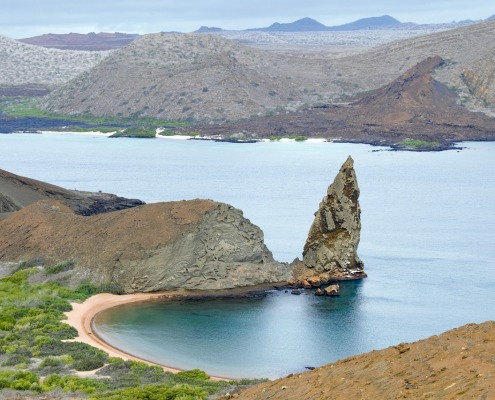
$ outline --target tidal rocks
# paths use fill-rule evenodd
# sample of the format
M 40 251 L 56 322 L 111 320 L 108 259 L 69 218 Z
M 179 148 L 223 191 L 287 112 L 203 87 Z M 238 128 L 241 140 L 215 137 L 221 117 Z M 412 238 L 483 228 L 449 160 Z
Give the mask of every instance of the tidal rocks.
M 360 222 L 359 189 L 353 165 L 353 159 L 349 156 L 341 168 L 333 183 L 329 187 L 326 195 L 321 202 L 310 230 L 304 247 L 302 264 L 308 269 L 303 274 L 302 278 L 308 281 L 308 277 L 312 275 L 320 277 L 320 280 L 361 278 L 366 276 L 363 270 L 364 265 L 357 255 L 357 249 L 360 238 L 361 220 Z
M 340 287 L 338 284 L 334 284 L 325 288 L 323 291 L 326 296 L 340 296 Z

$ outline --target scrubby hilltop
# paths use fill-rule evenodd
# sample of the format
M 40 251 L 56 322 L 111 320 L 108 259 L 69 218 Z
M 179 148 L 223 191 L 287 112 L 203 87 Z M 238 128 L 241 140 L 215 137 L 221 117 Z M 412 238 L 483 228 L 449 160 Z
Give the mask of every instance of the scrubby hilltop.
M 495 87 L 493 56 L 495 52 L 495 20 L 483 23 L 391 43 L 353 56 L 341 58 L 321 58 L 289 56 L 252 48 L 214 35 L 180 34 L 153 34 L 142 37 L 126 47 L 115 52 L 96 67 L 83 74 L 49 96 L 44 107 L 49 110 L 66 114 L 84 114 L 124 116 L 142 116 L 203 121 L 222 120 L 234 120 L 273 113 L 283 113 L 310 106 L 321 105 L 342 97 L 376 89 L 392 81 L 411 67 L 429 57 L 438 55 L 445 60 L 444 67 L 436 72 L 435 78 L 461 94 L 460 100 L 473 107 L 490 107 Z
M 302 102 L 311 102 L 315 100 L 315 93 L 326 86 L 328 72 L 325 63 L 281 56 L 241 45 L 233 41 L 212 35 L 182 34 L 159 34 L 146 35 L 136 40 L 128 46 L 115 52 L 98 66 L 80 76 L 50 96 L 46 105 L 49 110 L 67 114 L 77 114 L 86 113 L 98 115 L 143 116 L 173 119 L 215 120 L 236 119 L 264 113 L 279 106 Z M 336 92 L 335 87 L 328 92 Z

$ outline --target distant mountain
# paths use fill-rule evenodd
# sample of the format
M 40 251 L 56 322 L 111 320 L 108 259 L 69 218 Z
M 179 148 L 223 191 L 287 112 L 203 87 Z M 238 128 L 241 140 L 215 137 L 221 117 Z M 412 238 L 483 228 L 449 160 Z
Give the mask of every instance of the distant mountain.
M 487 19 L 487 20 L 491 20 L 495 19 L 495 14 L 493 15 L 488 18 Z
M 109 50 L 126 46 L 141 35 L 137 34 L 115 33 L 104 33 L 106 32 L 96 33 L 92 32 L 87 34 L 72 33 L 66 34 L 46 34 L 29 38 L 19 39 L 20 42 L 50 48 L 56 48 L 66 50 L 85 50 L 98 51 Z
M 276 22 L 268 27 L 248 29 L 248 31 L 281 32 L 301 32 L 324 31 L 343 31 L 367 29 L 375 29 L 395 27 L 405 25 L 398 20 L 385 14 L 384 16 L 367 18 L 362 19 L 349 23 L 337 26 L 327 26 L 311 18 L 306 17 L 290 23 L 280 23 Z
M 342 25 L 329 27 L 327 30 L 336 31 L 363 30 L 364 29 L 376 29 L 383 28 L 398 27 L 404 24 L 398 20 L 388 15 L 383 16 L 360 19 L 356 21 Z
M 192 33 L 213 33 L 222 32 L 223 30 L 222 28 L 202 26 L 197 30 Z
M 315 20 L 311 18 L 306 17 L 298 20 L 291 23 L 280 23 L 276 22 L 268 27 L 264 28 L 259 28 L 247 29 L 251 31 L 280 32 L 292 32 L 315 31 L 324 31 L 328 30 L 328 27 Z

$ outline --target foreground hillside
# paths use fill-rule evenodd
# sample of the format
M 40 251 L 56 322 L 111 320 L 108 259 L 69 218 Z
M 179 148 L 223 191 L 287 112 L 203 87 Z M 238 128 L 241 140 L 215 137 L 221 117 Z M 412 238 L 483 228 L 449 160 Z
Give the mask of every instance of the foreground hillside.
M 64 83 L 97 64 L 108 55 L 104 52 L 63 51 L 56 49 L 49 49 L 22 43 L 0 35 L 0 95 L 31 95 L 36 88 L 35 94 L 42 94 Z
M 435 77 L 441 82 L 460 93 L 462 101 L 474 107 L 490 108 L 495 86 L 493 56 L 495 49 L 495 20 L 452 30 L 395 42 L 353 56 L 338 58 L 296 57 L 255 49 L 212 35 L 176 34 L 152 34 L 139 38 L 126 47 L 116 51 L 101 63 L 50 95 L 44 105 L 46 110 L 66 114 L 83 114 L 125 116 L 146 116 L 156 118 L 207 121 L 233 120 L 276 113 L 284 113 L 311 106 L 326 104 L 340 98 L 375 89 L 392 81 L 417 63 L 428 57 L 439 56 L 446 61 Z
M 230 397 L 241 400 L 266 400 L 309 399 L 313 400 L 342 399 L 446 399 L 491 399 L 495 397 L 495 322 L 491 321 L 479 325 L 470 324 L 418 342 L 406 343 L 342 360 L 311 371 L 255 386 Z

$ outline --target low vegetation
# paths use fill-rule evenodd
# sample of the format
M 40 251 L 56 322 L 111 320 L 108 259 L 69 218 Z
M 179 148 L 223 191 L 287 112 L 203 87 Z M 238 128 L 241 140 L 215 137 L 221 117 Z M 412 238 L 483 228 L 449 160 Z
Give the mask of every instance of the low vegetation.
M 399 143 L 398 148 L 403 149 L 407 149 L 419 151 L 432 151 L 440 149 L 443 145 L 437 141 L 426 141 L 414 139 L 406 139 Z
M 306 141 L 308 138 L 305 136 L 301 135 L 297 135 L 297 136 L 292 135 L 290 136 L 270 136 L 268 139 L 271 141 L 279 141 L 283 139 L 289 139 L 294 140 L 299 142 L 304 141 Z
M 136 127 L 131 127 L 121 130 L 120 130 L 110 136 L 110 138 L 118 138 L 122 137 L 133 138 L 156 138 L 156 128 Z
M 260 381 L 211 381 L 205 372 L 198 370 L 185 371 L 177 374 L 166 372 L 161 368 L 134 361 L 125 361 L 119 358 L 109 358 L 106 353 L 87 344 L 72 341 L 77 335 L 76 330 L 63 322 L 65 312 L 71 309 L 70 302 L 82 301 L 100 290 L 90 285 L 84 285 L 73 291 L 56 283 L 44 284 L 35 284 L 29 283 L 30 278 L 39 273 L 41 269 L 32 262 L 10 266 L 11 275 L 0 279 L 0 361 L 0 398 L 3 390 L 37 393 L 63 392 L 77 394 L 78 398 L 101 399 L 205 399 L 214 394 L 230 392 Z M 51 267 L 44 268 L 45 273 L 50 274 L 66 271 L 72 267 L 72 262 L 68 261 Z M 76 376 L 76 371 L 96 371 L 93 378 Z
M 0 97 L 0 115 L 22 119 L 34 118 L 49 121 L 57 120 L 64 122 L 64 125 L 55 124 L 50 129 L 63 131 L 82 132 L 95 130 L 107 133 L 131 127 L 147 127 L 155 129 L 159 127 L 169 127 L 174 128 L 187 126 L 188 124 L 182 121 L 174 121 L 141 117 L 137 118 L 112 117 L 110 116 L 100 117 L 89 115 L 68 115 L 58 114 L 42 110 L 39 106 L 39 98 L 31 97 Z M 48 126 L 51 123 L 47 122 Z

